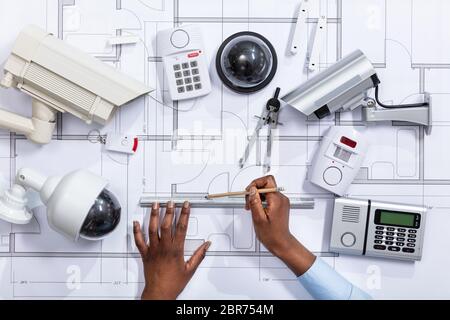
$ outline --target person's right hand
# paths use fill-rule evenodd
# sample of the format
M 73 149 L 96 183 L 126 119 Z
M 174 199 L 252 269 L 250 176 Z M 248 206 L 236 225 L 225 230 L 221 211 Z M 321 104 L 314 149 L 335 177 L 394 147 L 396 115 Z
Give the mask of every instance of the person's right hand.
M 290 202 L 288 198 L 279 192 L 273 193 L 269 193 L 259 196 L 258 189 L 276 188 L 277 184 L 273 176 L 267 176 L 253 181 L 246 189 L 250 194 L 246 199 L 246 210 L 251 210 L 256 234 L 258 239 L 262 242 L 269 251 L 275 255 L 280 255 L 278 254 L 286 249 L 284 248 L 296 240 L 292 235 L 289 229 L 289 220 Z M 267 206 L 263 208 L 261 196 L 267 201 Z
M 256 235 L 260 242 L 273 254 L 283 260 L 296 275 L 299 276 L 306 272 L 311 267 L 315 260 L 315 256 L 302 245 L 291 233 L 289 227 L 289 219 L 290 203 L 288 198 L 279 192 L 273 193 L 268 193 L 263 195 L 267 204 L 264 208 L 258 189 L 277 188 L 276 182 L 273 176 L 267 176 L 253 181 L 246 189 L 251 194 L 246 197 L 246 209 L 251 211 Z

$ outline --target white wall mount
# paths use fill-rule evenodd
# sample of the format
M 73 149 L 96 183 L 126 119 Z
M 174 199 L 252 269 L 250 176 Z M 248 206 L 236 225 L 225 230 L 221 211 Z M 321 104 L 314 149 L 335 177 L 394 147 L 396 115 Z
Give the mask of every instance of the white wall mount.
M 28 201 L 26 197 L 26 190 L 23 186 L 16 184 L 11 189 L 3 191 L 0 195 L 0 219 L 13 224 L 17 224 L 21 225 L 29 223 L 33 217 L 32 213 L 27 207 Z
M 20 169 L 16 177 L 15 183 L 11 189 L 4 192 L 0 197 L 0 219 L 4 220 L 10 223 L 17 224 L 26 224 L 30 222 L 33 216 L 30 209 L 27 208 L 28 200 L 26 197 L 26 189 L 32 189 L 40 193 L 42 202 L 46 204 L 53 193 L 57 185 L 61 179 L 59 178 L 50 178 L 48 179 L 32 169 Z

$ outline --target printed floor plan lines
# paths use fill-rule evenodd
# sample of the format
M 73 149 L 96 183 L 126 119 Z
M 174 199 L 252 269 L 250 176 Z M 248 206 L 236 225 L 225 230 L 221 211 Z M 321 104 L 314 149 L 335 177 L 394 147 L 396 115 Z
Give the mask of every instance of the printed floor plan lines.
M 290 229 L 303 243 L 347 278 L 376 298 L 449 298 L 450 280 L 439 277 L 450 263 L 450 257 L 438 249 L 450 244 L 444 232 L 435 232 L 450 223 L 450 149 L 446 147 L 450 133 L 450 47 L 447 40 L 450 35 L 450 2 L 443 0 L 310 0 L 311 10 L 300 35 L 304 48 L 311 48 L 319 16 L 327 16 L 327 29 L 316 72 L 307 69 L 309 50 L 302 50 L 296 55 L 289 55 L 289 37 L 296 20 L 296 13 L 300 0 L 246 0 L 2 0 L 0 6 L 13 18 L 0 23 L 8 33 L 1 42 L 0 61 L 6 60 L 16 36 L 25 25 L 33 23 L 46 29 L 64 40 L 156 89 L 153 93 L 118 110 L 113 120 L 107 126 L 87 125 L 67 114 L 60 114 L 52 143 L 40 148 L 21 136 L 0 129 L 0 188 L 9 187 L 19 167 L 33 167 L 49 175 L 61 173 L 84 167 L 110 180 L 112 191 L 119 197 L 123 212 L 122 220 L 115 234 L 101 242 L 72 243 L 50 229 L 43 205 L 30 193 L 35 220 L 28 226 L 14 226 L 0 221 L 0 297 L 32 299 L 46 298 L 137 299 L 143 286 L 142 266 L 132 238 L 132 222 L 137 219 L 147 226 L 148 210 L 138 205 L 142 196 L 151 199 L 200 199 L 209 193 L 242 190 L 254 179 L 262 175 L 267 136 L 262 133 L 246 166 L 240 170 L 238 163 L 263 107 L 279 86 L 285 93 L 355 49 L 360 48 L 373 63 L 382 83 L 380 95 L 384 103 L 415 103 L 427 92 L 433 97 L 433 130 L 428 136 L 422 127 L 401 122 L 368 124 L 362 120 L 361 109 L 338 113 L 321 120 L 304 116 L 288 107 L 282 109 L 273 147 L 272 173 L 291 199 L 301 198 L 313 200 L 314 207 L 292 209 Z M 370 150 L 354 183 L 349 190 L 348 196 L 427 205 L 432 208 L 428 218 L 423 260 L 415 264 L 333 254 L 328 247 L 334 196 L 312 185 L 308 178 L 308 169 L 325 133 L 332 126 L 357 126 L 364 130 L 370 142 Z M 213 242 L 207 257 L 181 298 L 258 299 L 310 299 L 287 268 L 256 240 L 250 214 L 243 209 L 210 207 L 192 209 L 186 246 L 187 255 L 206 240 Z M 195 100 L 174 103 L 170 100 L 160 52 L 156 41 L 157 31 L 187 24 L 198 24 L 203 33 L 213 89 L 210 95 Z M 215 69 L 215 55 L 223 40 L 236 32 L 249 30 L 263 34 L 275 47 L 279 61 L 278 71 L 270 85 L 256 94 L 246 96 L 233 93 L 222 85 Z M 106 153 L 98 139 L 110 131 L 130 133 L 139 137 L 141 147 L 135 156 Z M 29 112 L 30 100 L 20 93 L 1 90 L 0 105 L 25 113 Z M 111 46 L 110 39 L 126 35 L 137 37 L 138 43 Z M 373 286 L 373 277 L 380 277 L 382 286 Z

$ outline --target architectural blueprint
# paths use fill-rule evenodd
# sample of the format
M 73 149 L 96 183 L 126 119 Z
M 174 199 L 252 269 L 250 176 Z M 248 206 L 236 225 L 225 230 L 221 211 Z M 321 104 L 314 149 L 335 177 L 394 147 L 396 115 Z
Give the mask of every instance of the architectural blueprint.
M 54 139 L 48 146 L 37 146 L 20 135 L 0 130 L 0 179 L 2 188 L 10 186 L 18 168 L 32 167 L 47 175 L 64 174 L 77 168 L 86 168 L 109 179 L 111 188 L 122 204 L 122 220 L 116 232 L 101 242 L 72 242 L 49 228 L 44 207 L 31 195 L 35 217 L 30 225 L 19 226 L 0 221 L 0 299 L 134 299 L 140 296 L 144 281 L 140 258 L 133 241 L 132 223 L 135 219 L 146 225 L 148 218 L 147 210 L 139 206 L 140 197 L 191 199 L 202 198 L 207 193 L 242 190 L 255 178 L 262 176 L 266 138 L 261 136 L 248 164 L 240 170 L 238 162 L 263 106 L 277 86 L 287 92 L 355 49 L 360 48 L 374 64 L 382 83 L 380 94 L 386 103 L 418 102 L 425 91 L 433 96 L 433 131 L 426 136 L 423 127 L 401 123 L 366 124 L 361 118 L 361 109 L 335 114 L 319 121 L 287 108 L 281 110 L 279 130 L 276 135 L 271 172 L 290 197 L 313 198 L 314 209 L 291 210 L 291 230 L 305 245 L 353 283 L 377 298 L 450 298 L 450 277 L 446 276 L 450 265 L 449 240 L 450 216 L 450 68 L 450 0 L 309 0 L 311 9 L 301 34 L 304 46 L 297 55 L 289 55 L 289 41 L 300 0 L 0 0 L 0 62 L 5 61 L 20 30 L 28 24 L 36 24 L 77 47 L 156 89 L 152 94 L 121 108 L 107 126 L 89 125 L 69 115 L 59 115 Z M 429 206 L 422 261 L 417 263 L 340 255 L 330 252 L 328 246 L 334 196 L 312 185 L 308 180 L 308 169 L 322 136 L 330 126 L 357 126 L 364 129 L 371 145 L 361 171 L 347 194 L 351 197 L 410 203 Z M 242 209 L 201 208 L 192 211 L 186 247 L 187 255 L 205 241 L 212 241 L 212 246 L 202 265 L 180 299 L 311 299 L 291 272 L 256 240 L 250 215 Z M 158 30 L 191 23 L 201 26 L 210 65 L 213 92 L 204 98 L 176 103 L 170 101 L 161 58 L 155 41 Z M 215 53 L 224 39 L 244 29 L 260 33 L 274 45 L 279 59 L 278 71 L 272 83 L 262 91 L 249 96 L 233 93 L 222 85 L 214 67 Z M 99 142 L 99 136 L 111 131 L 129 133 L 140 137 L 140 149 L 135 156 L 107 153 Z M 327 18 L 325 42 L 319 51 L 319 67 L 313 74 L 305 67 L 319 15 Z M 0 106 L 29 116 L 31 99 L 18 91 L 0 90 Z M 108 39 L 129 34 L 139 36 L 139 43 L 113 46 Z

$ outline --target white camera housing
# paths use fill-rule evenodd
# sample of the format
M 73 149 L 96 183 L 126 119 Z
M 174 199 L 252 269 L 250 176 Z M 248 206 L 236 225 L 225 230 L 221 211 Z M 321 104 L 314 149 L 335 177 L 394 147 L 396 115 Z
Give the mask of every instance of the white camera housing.
M 19 170 L 16 179 L 16 184 L 9 190 L 0 195 L 0 219 L 16 224 L 28 224 L 34 216 L 27 207 L 26 189 L 31 189 L 39 192 L 41 200 L 47 207 L 47 218 L 51 228 L 76 242 L 80 237 L 89 240 L 101 240 L 114 230 L 120 221 L 120 205 L 115 197 L 106 189 L 109 181 L 86 170 L 78 170 L 63 176 L 46 177 L 33 170 L 26 168 Z
M 103 125 L 112 117 L 116 108 L 152 91 L 150 88 L 76 48 L 69 45 L 41 29 L 35 26 L 28 26 L 19 34 L 9 58 L 4 67 L 5 76 L 1 82 L 1 86 L 8 88 L 16 88 L 33 97 L 33 115 L 31 119 L 26 118 L 11 112 L 0 110 L 0 126 L 24 134 L 31 140 L 37 143 L 44 144 L 50 142 L 54 130 L 56 118 L 56 112 L 67 112 L 89 123 L 96 122 Z
M 353 109 L 361 105 L 363 101 L 367 96 L 368 90 L 377 86 L 379 82 L 376 72 L 372 64 L 361 50 L 357 50 L 318 74 L 289 93 L 280 99 L 308 116 L 315 113 L 318 118 L 321 119 L 341 109 Z

